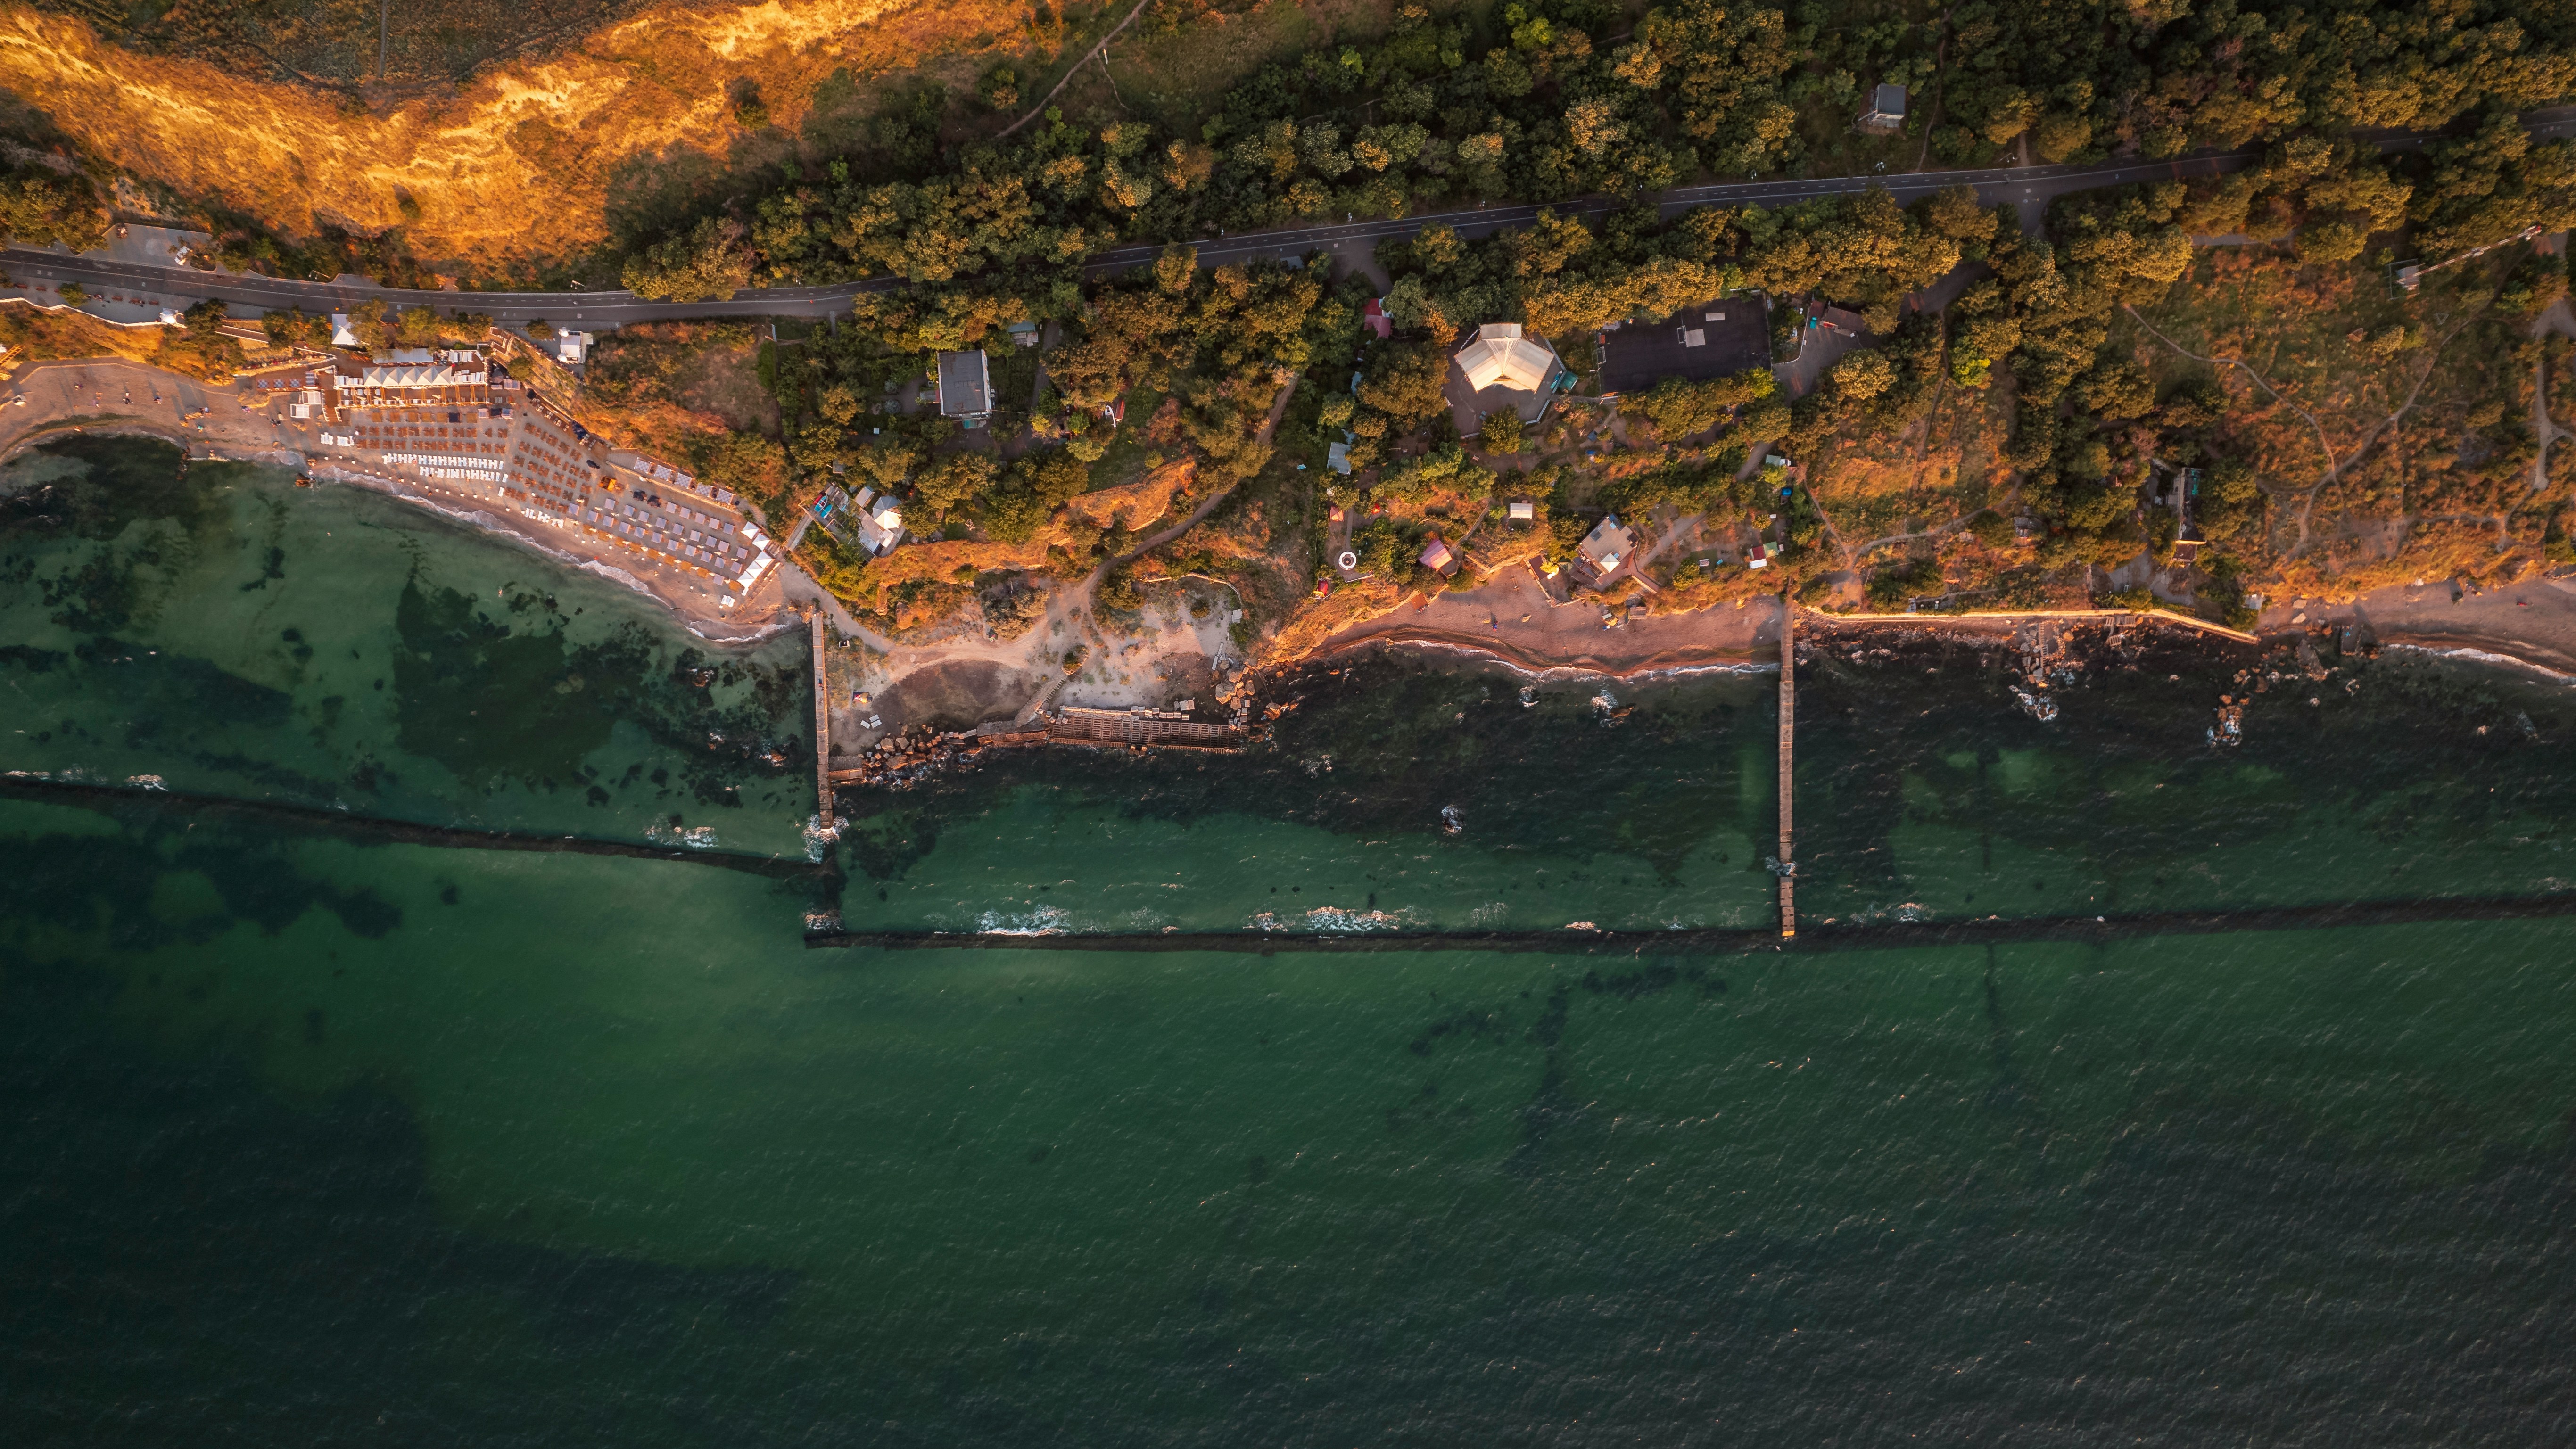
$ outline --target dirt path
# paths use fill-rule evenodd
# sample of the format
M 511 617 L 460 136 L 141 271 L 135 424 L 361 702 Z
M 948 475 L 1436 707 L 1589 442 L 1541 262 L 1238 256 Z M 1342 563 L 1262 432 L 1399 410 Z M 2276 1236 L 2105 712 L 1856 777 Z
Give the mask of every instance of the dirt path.
M 1042 99 L 1026 114 L 998 133 L 994 139 L 1007 137 L 1024 127 L 1043 113 L 1075 75 L 1101 55 L 1112 41 L 1140 16 L 1152 0 L 1138 0 L 1137 4 L 1120 23 L 1105 35 L 1075 64 L 1069 67 Z
M 1967 525 L 1969 517 L 1962 517 L 1926 530 L 1890 535 L 1854 546 L 1853 557 L 1864 559 L 1876 549 L 1924 539 L 1939 539 L 1956 533 Z
M 2341 468 L 2366 455 L 2376 440 L 2414 406 L 2423 388 L 2439 368 L 2440 354 L 2477 315 L 2469 314 L 2431 349 L 2426 365 L 2402 404 L 2374 425 L 2347 457 L 2338 460 L 2321 422 L 2306 409 L 2290 401 L 2257 370 L 2237 357 L 2195 355 L 2148 323 L 2134 308 L 2123 304 L 2123 309 L 2143 330 L 2185 358 L 2213 365 L 2239 367 L 2270 395 L 2311 424 L 2328 463 L 2324 474 L 2302 493 L 2298 517 L 2298 537 L 2285 556 L 2294 558 L 2304 553 L 2312 540 L 2311 521 L 2315 499 L 2325 488 L 2339 481 Z
M 2559 442 L 2576 438 L 2576 434 L 2558 426 L 2548 411 L 2549 369 L 2545 358 L 2535 366 L 2533 424 L 2539 447 L 2533 462 L 2530 489 L 2536 495 L 2548 487 L 2547 467 L 2551 449 Z M 2569 302 L 2563 298 L 2535 318 L 2530 329 L 2531 337 L 2540 338 L 2553 334 L 2576 337 L 2576 314 L 2571 314 Z
M 1695 513 L 1675 519 L 1647 549 L 1631 563 L 1631 572 L 1638 571 L 1672 548 L 1691 530 L 1703 522 L 1706 515 Z
M 1108 567 L 1129 562 L 1158 547 L 1181 536 L 1209 516 L 1234 490 L 1230 488 L 1210 493 L 1184 521 L 1149 536 L 1127 554 L 1095 571 L 1081 586 L 1087 597 Z M 1277 390 L 1272 404 L 1254 436 L 1255 443 L 1268 444 L 1293 395 L 1297 375 L 1292 374 Z

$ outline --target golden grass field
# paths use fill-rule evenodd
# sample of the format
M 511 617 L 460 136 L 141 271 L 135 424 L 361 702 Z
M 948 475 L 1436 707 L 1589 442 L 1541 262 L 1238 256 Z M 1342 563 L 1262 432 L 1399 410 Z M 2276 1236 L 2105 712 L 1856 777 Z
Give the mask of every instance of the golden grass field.
M 84 21 L 16 5 L 0 6 L 0 84 L 100 162 L 170 188 L 184 201 L 220 204 L 293 236 L 328 222 L 367 232 L 403 225 L 417 254 L 493 271 L 591 252 L 612 239 L 616 207 L 717 185 L 726 174 L 795 156 L 818 104 L 873 110 L 872 82 L 898 74 L 936 79 L 961 93 L 995 54 L 1037 42 L 1029 0 L 765 0 L 758 4 L 651 7 L 542 56 L 494 62 L 458 85 L 361 107 L 341 91 L 244 77 L 205 61 L 139 53 L 105 41 Z M 754 129 L 737 120 L 727 87 L 746 78 L 760 89 L 770 124 Z

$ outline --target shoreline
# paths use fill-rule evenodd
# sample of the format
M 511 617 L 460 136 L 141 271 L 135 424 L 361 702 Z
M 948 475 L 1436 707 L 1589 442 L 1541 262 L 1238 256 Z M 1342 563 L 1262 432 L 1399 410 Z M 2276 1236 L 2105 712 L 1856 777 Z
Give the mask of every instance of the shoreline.
M 2368 613 L 2371 597 L 2294 622 L 2271 610 L 2256 631 L 2239 630 L 2165 609 L 2042 610 L 1945 614 L 1830 614 L 1798 608 L 1794 616 L 1801 643 L 1896 628 L 2006 640 L 2033 624 L 2100 625 L 2118 628 L 2157 624 L 2220 644 L 2255 646 L 2357 626 L 2380 647 L 2493 666 L 2576 685 L 2576 589 L 2548 580 L 2567 607 L 2530 614 L 2523 622 L 2562 631 L 2568 651 L 2475 626 L 2489 620 L 2467 620 L 2471 627 L 2428 630 L 2374 624 Z M 1386 615 L 1340 631 L 1305 651 L 1260 665 L 1262 675 L 1283 675 L 1350 656 L 1368 647 L 1409 648 L 1467 658 L 1531 680 L 1631 680 L 1705 673 L 1771 673 L 1779 668 L 1775 628 L 1762 627 L 1778 619 L 1776 600 L 1763 619 L 1739 631 L 1747 642 L 1688 645 L 1629 658 L 1536 654 L 1505 638 L 1475 635 Z M 1686 620 L 1742 611 L 1713 608 L 1658 618 Z
M 1680 613 L 1619 619 L 1614 629 L 1599 626 L 1609 610 L 1593 599 L 1557 600 L 1527 568 L 1507 567 L 1472 589 L 1414 598 L 1254 668 L 1261 675 L 1290 672 L 1374 645 L 1445 653 L 1530 680 L 1628 680 L 1705 673 L 1766 673 L 1777 669 L 1780 601 L 1774 596 Z M 2379 644 L 2576 684 L 2576 582 L 2541 574 L 2514 586 L 2487 589 L 2444 582 L 2380 588 L 2339 605 L 2298 599 L 2269 605 L 2250 634 L 2162 608 L 1910 614 L 1795 612 L 1801 632 L 1817 637 L 1881 628 L 1920 628 L 1999 636 L 2045 622 L 2132 625 L 2154 620 L 2216 640 L 2255 645 L 2294 635 L 2352 628 Z M 0 464 L 67 437 L 138 436 L 179 447 L 188 458 L 255 463 L 374 492 L 490 538 L 507 540 L 571 571 L 621 585 L 666 610 L 687 634 L 714 648 L 753 648 L 796 626 L 796 617 L 783 609 L 756 623 L 701 616 L 613 562 L 568 551 L 505 515 L 441 500 L 403 482 L 258 439 L 219 436 L 204 423 L 192 431 L 144 418 L 71 412 L 49 399 L 46 413 L 23 420 L 0 450 Z M 191 391 L 207 404 L 231 390 L 120 359 L 34 364 L 21 389 L 44 372 L 68 368 L 135 371 L 157 379 L 155 402 L 168 407 Z M 978 650 L 928 647 L 929 657 L 871 681 L 881 691 L 939 666 L 983 654 L 1026 653 L 1027 649 Z M 1160 642 L 1143 636 L 1113 636 L 1094 620 L 1080 619 L 1104 646 Z M 218 427 L 233 421 L 218 407 L 198 411 Z M 1194 640 L 1211 657 L 1219 648 Z
M 29 428 L 0 448 L 0 467 L 29 451 L 72 437 L 133 437 L 171 444 L 188 460 L 255 464 L 297 473 L 301 486 L 317 486 L 326 482 L 377 494 L 447 522 L 472 529 L 476 535 L 516 545 L 569 570 L 620 585 L 654 604 L 691 636 L 716 647 L 749 649 L 795 627 L 793 617 L 773 618 L 747 628 L 710 633 L 704 625 L 721 623 L 678 607 L 644 581 L 607 563 L 552 546 L 542 537 L 489 510 L 458 507 L 403 486 L 399 480 L 349 471 L 334 460 L 316 460 L 296 448 L 232 448 L 147 420 L 119 418 L 95 423 L 56 420 Z
M 1620 681 L 1711 673 L 1762 674 L 1777 673 L 1779 661 L 1742 654 L 1673 657 L 1655 656 L 1636 663 L 1613 665 L 1578 660 L 1535 660 L 1505 645 L 1429 631 L 1398 628 L 1326 644 L 1304 654 L 1263 667 L 1283 673 L 1331 662 L 1371 649 L 1407 648 L 1448 654 L 1495 666 L 1513 675 L 1541 682 L 1599 679 Z
M 254 463 L 293 471 L 308 486 L 327 481 L 363 488 L 519 543 L 552 562 L 627 586 L 675 617 L 684 632 L 713 647 L 754 645 L 800 622 L 765 581 L 757 596 L 769 600 L 767 613 L 755 613 L 748 595 L 734 613 L 718 612 L 711 601 L 692 599 L 685 582 L 660 584 L 619 567 L 615 555 L 588 556 L 546 536 L 544 531 L 472 497 L 438 498 L 439 489 L 379 470 L 362 457 L 312 448 L 321 424 L 271 415 L 282 399 L 249 386 L 250 372 L 223 383 L 205 382 L 126 358 L 101 358 L 34 361 L 16 375 L 14 385 L 27 407 L 0 409 L 0 464 L 68 437 L 131 436 L 169 443 L 190 459 Z M 121 394 L 115 405 L 104 400 L 110 390 Z
M 526 549 L 570 570 L 621 586 L 659 606 L 690 635 L 715 646 L 750 647 L 792 630 L 801 622 L 791 617 L 768 620 L 747 632 L 712 635 L 699 625 L 712 622 L 675 607 L 643 580 L 601 560 L 578 555 L 549 545 L 543 538 L 488 510 L 457 507 L 405 488 L 398 481 L 365 474 L 353 476 L 333 465 L 314 465 L 307 474 L 314 487 L 325 481 L 390 498 L 418 508 L 431 516 L 471 528 L 478 535 L 497 538 Z M 210 452 L 201 456 L 221 461 L 261 461 L 232 459 Z

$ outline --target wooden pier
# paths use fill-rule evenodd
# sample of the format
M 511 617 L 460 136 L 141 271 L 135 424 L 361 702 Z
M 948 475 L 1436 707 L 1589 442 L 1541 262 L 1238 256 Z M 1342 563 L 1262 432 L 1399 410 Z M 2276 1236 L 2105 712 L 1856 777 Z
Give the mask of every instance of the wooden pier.
M 830 776 L 829 704 L 826 668 L 827 650 L 824 620 L 819 606 L 809 618 L 810 629 L 818 802 L 818 821 L 820 828 L 830 829 L 835 816 L 834 792 Z
M 1796 936 L 1796 918 L 1794 901 L 1793 760 L 1795 694 L 1794 679 L 1794 605 L 1786 591 L 1780 597 L 1781 609 L 1778 732 L 1778 809 L 1779 813 L 1778 872 L 1780 935 L 1785 939 Z

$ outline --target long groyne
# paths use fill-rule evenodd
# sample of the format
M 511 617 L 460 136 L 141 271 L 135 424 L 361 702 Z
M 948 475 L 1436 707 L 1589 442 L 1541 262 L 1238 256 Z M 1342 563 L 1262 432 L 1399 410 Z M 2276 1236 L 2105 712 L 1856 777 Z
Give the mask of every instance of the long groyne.
M 818 606 L 809 618 L 813 700 L 818 822 L 822 829 L 830 829 L 835 816 L 835 805 L 831 766 L 830 717 L 827 675 L 827 645 L 822 609 Z
M 1780 937 L 1790 940 L 1797 935 L 1794 889 L 1794 775 L 1793 758 L 1795 703 L 1795 608 L 1787 592 L 1780 595 L 1781 615 L 1777 758 L 1778 833 L 1777 874 Z
M 69 803 L 118 812 L 183 816 L 195 821 L 230 819 L 293 827 L 360 845 L 393 844 L 540 853 L 563 853 L 692 863 L 779 879 L 835 881 L 842 877 L 834 864 L 724 850 L 614 841 L 577 836 L 443 826 L 360 815 L 327 808 L 172 791 L 156 787 L 64 780 L 23 773 L 0 774 L 0 797 Z
M 805 944 L 811 949 L 1198 952 L 1267 956 L 1282 953 L 1349 954 L 1439 951 L 1538 953 L 1575 957 L 1641 957 L 1932 948 L 2032 942 L 2070 942 L 2099 945 L 2157 936 L 2358 928 L 2438 922 L 2537 920 L 2576 916 L 2576 891 L 2547 896 L 2430 899 L 2237 909 L 1813 926 L 1791 941 L 1770 927 L 1580 931 L 1373 930 L 1338 933 L 1243 930 L 1140 932 L 990 932 L 919 930 L 846 930 L 809 934 Z

